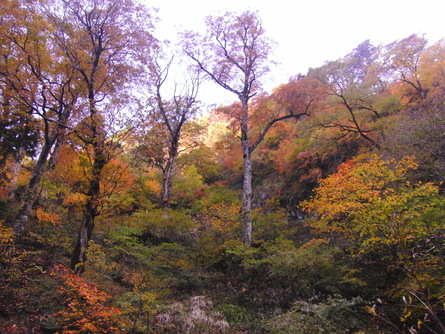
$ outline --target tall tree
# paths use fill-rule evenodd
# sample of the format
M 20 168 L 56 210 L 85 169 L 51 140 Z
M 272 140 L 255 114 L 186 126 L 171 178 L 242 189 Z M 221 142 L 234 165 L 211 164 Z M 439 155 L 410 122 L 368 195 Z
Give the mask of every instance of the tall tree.
M 154 78 L 153 82 L 155 91 L 155 95 L 152 101 L 152 109 L 155 119 L 158 119 L 166 131 L 168 142 L 168 149 L 167 160 L 165 166 L 161 166 L 163 173 L 163 179 L 161 191 L 161 202 L 164 209 L 170 206 L 171 195 L 175 164 L 179 153 L 181 134 L 185 123 L 198 112 L 199 105 L 196 98 L 199 86 L 199 72 L 194 75 L 190 73 L 191 79 L 182 84 L 183 88 L 178 90 L 179 83 L 174 85 L 172 99 L 168 101 L 164 100 L 161 89 L 166 83 L 172 63 L 173 58 L 165 67 L 156 62 L 152 74 Z
M 154 39 L 151 34 L 151 15 L 145 7 L 130 0 L 99 0 L 95 1 L 79 0 L 72 1 L 60 0 L 45 10 L 55 28 L 54 35 L 79 78 L 82 89 L 81 98 L 83 102 L 82 120 L 75 130 L 78 142 L 89 158 L 87 199 L 84 208 L 78 236 L 71 262 L 71 267 L 81 269 L 77 264 L 84 262 L 87 243 L 91 238 L 96 216 L 100 214 L 102 172 L 105 167 L 119 151 L 125 125 L 116 122 L 118 112 L 125 110 L 134 98 L 131 94 L 132 85 L 143 73 L 144 66 L 147 65 Z
M 270 127 L 278 121 L 287 118 L 298 118 L 304 114 L 294 114 L 293 109 L 287 114 L 270 120 L 259 135 L 257 141 L 250 142 L 249 102 L 260 90 L 260 77 L 268 72 L 269 56 L 272 50 L 273 43 L 266 35 L 260 19 L 256 13 L 248 11 L 239 15 L 229 12 L 222 16 L 209 16 L 206 21 L 207 33 L 203 36 L 190 32 L 184 33 L 183 48 L 185 52 L 210 79 L 223 88 L 231 92 L 237 96 L 241 105 L 240 118 L 240 136 L 244 162 L 242 202 L 242 239 L 244 243 L 250 245 L 252 240 L 252 165 L 251 156 L 256 147 L 260 144 Z
M 3 62 L 0 76 L 4 86 L 3 94 L 5 115 L 20 120 L 24 115 L 28 115 L 28 122 L 33 122 L 38 116 L 41 120 L 41 133 L 42 141 L 37 160 L 34 166 L 31 177 L 24 193 L 18 213 L 13 222 L 14 231 L 19 234 L 23 231 L 37 193 L 38 186 L 53 145 L 68 126 L 68 121 L 77 99 L 75 72 L 49 35 L 51 28 L 39 12 L 37 6 L 30 6 L 25 3 L 16 2 L 16 10 L 11 10 L 10 15 L 16 18 L 15 24 L 6 29 L 2 29 L 1 38 L 8 47 L 2 58 Z M 12 144 L 16 150 L 14 168 L 16 173 L 25 149 L 29 144 L 27 129 L 26 125 L 20 132 L 16 134 L 16 138 L 7 135 L 8 139 L 12 139 Z M 20 143 L 20 137 L 25 137 L 24 143 Z

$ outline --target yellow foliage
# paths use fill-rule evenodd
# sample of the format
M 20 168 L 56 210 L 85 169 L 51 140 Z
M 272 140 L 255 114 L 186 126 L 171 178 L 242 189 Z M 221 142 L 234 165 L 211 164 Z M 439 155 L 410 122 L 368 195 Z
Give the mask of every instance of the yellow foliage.
M 0 262 L 4 262 L 6 260 L 10 258 L 12 248 L 14 244 L 14 236 L 12 228 L 5 227 L 2 220 L 0 220 Z
M 433 185 L 429 184 L 413 186 L 406 182 L 406 175 L 408 171 L 417 168 L 417 162 L 411 157 L 407 157 L 399 161 L 393 159 L 386 161 L 375 155 L 362 155 L 339 166 L 337 172 L 322 180 L 314 198 L 302 203 L 304 209 L 320 218 L 313 221 L 311 226 L 317 229 L 332 232 L 340 232 L 347 233 L 356 228 L 361 222 L 374 220 L 373 224 L 379 222 L 379 215 L 389 214 L 395 210 L 396 206 L 400 212 L 400 207 L 412 199 L 424 196 L 430 196 L 437 192 Z M 407 188 L 406 191 L 400 191 L 401 187 Z M 415 211 L 411 211 L 411 215 L 416 216 Z M 424 209 L 426 204 L 422 203 Z
M 210 225 L 213 229 L 220 233 L 228 233 L 239 227 L 240 225 L 239 217 L 240 213 L 240 209 L 239 205 L 233 204 L 226 204 L 222 202 L 221 203 L 213 204 L 209 205 L 206 211 L 205 216 L 206 223 Z
M 5 227 L 3 224 L 3 220 L 0 220 L 0 245 L 1 247 L 10 246 L 14 243 L 14 235 L 12 229 L 12 228 Z
M 341 237 L 347 242 L 347 246 L 357 259 L 369 256 L 391 262 L 392 268 L 400 268 L 407 275 L 402 287 L 410 291 L 416 291 L 420 286 L 423 292 L 426 286 L 431 289 L 439 289 L 437 282 L 433 277 L 442 260 L 434 251 L 436 247 L 432 242 L 439 231 L 444 230 L 443 213 L 444 200 L 439 195 L 438 187 L 431 183 L 409 182 L 408 171 L 418 167 L 413 158 L 408 157 L 398 161 L 392 159 L 386 161 L 375 155 L 357 157 L 339 166 L 338 172 L 323 180 L 313 199 L 302 204 L 305 210 L 311 214 L 307 224 L 321 234 L 334 234 Z M 405 317 L 411 316 L 406 312 Z M 372 308 L 367 311 L 373 313 Z

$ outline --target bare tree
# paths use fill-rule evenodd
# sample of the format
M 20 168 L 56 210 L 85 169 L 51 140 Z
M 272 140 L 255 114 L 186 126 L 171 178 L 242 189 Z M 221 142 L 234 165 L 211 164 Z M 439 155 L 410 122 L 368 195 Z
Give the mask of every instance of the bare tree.
M 161 202 L 164 209 L 170 206 L 173 179 L 176 160 L 179 154 L 181 135 L 185 123 L 198 113 L 199 104 L 196 98 L 197 96 L 200 82 L 199 73 L 188 73 L 189 79 L 182 83 L 175 83 L 173 87 L 173 96 L 169 101 L 164 100 L 160 89 L 165 86 L 172 64 L 173 57 L 164 67 L 156 62 L 152 73 L 155 92 L 151 105 L 154 118 L 160 122 L 163 126 L 168 138 L 168 147 L 167 160 L 165 166 L 159 164 L 163 173 L 163 179 L 161 193 Z M 182 90 L 177 88 L 182 86 Z
M 249 105 L 250 100 L 261 90 L 259 79 L 270 70 L 268 66 L 271 62 L 268 58 L 272 50 L 273 42 L 266 36 L 259 17 L 255 12 L 248 11 L 238 15 L 229 12 L 222 16 L 208 17 L 206 23 L 208 29 L 206 35 L 202 36 L 191 32 L 184 33 L 183 40 L 183 47 L 184 51 L 208 77 L 218 85 L 236 95 L 241 103 L 240 126 L 240 136 L 244 161 L 242 203 L 242 239 L 245 244 L 250 245 L 252 241 L 252 165 L 251 156 L 256 147 L 260 144 L 269 129 L 278 121 L 290 118 L 297 118 L 307 113 L 295 114 L 292 107 L 286 115 L 282 115 L 269 121 L 257 139 L 251 142 L 250 138 Z

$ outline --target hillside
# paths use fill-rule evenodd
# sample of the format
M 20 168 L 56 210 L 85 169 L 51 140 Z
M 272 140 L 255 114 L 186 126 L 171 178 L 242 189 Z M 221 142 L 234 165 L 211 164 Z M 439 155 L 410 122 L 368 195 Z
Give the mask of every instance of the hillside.
M 261 75 L 269 71 L 271 45 L 256 13 L 229 14 L 208 19 L 208 33 L 184 32 L 181 53 L 175 56 L 192 65 L 172 88 L 167 83 L 179 69 L 168 48 L 151 34 L 155 20 L 150 11 L 128 0 L 72 1 L 34 2 L 8 0 L 2 6 L 0 32 L 0 89 L 1 93 L 0 144 L 0 333 L 431 333 L 445 333 L 445 238 L 445 41 L 430 44 L 424 36 L 414 34 L 386 45 L 372 45 L 368 39 L 343 57 L 295 76 L 269 93 L 261 91 Z M 197 96 L 204 78 L 233 94 L 235 103 L 204 110 Z

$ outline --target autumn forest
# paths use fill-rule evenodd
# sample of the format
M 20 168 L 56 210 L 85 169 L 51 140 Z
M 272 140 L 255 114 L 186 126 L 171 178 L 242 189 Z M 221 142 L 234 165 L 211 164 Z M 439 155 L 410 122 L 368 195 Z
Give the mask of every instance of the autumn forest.
M 298 74 L 268 92 L 262 89 L 266 75 L 278 60 L 272 57 L 274 46 L 257 12 L 229 13 L 207 16 L 205 32 L 179 31 L 177 44 L 156 38 L 157 11 L 133 0 L 3 0 L 0 9 L 0 333 L 237 333 L 326 333 L 387 334 L 445 333 L 445 39 L 431 44 L 425 35 L 414 34 L 388 44 L 374 45 L 367 39 L 344 56 Z M 233 104 L 210 106 L 199 101 L 209 84 L 233 95 Z

